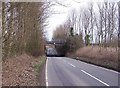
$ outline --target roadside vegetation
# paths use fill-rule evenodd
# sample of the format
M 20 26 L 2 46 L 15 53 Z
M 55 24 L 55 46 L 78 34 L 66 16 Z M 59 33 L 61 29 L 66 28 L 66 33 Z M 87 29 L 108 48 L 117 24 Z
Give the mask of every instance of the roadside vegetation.
M 39 73 L 38 72 L 39 69 L 45 62 L 44 45 L 46 41 L 44 30 L 44 27 L 47 25 L 46 20 L 49 16 L 47 13 L 48 8 L 51 6 L 51 3 L 43 2 L 35 3 L 37 2 L 2 2 L 2 86 L 38 86 L 40 85 L 40 81 L 35 77 L 37 77 Z
M 96 3 L 96 7 L 94 7 L 95 5 L 94 5 L 95 3 L 90 2 L 88 3 L 88 7 L 84 8 L 81 7 L 78 12 L 76 9 L 74 9 L 72 10 L 68 17 L 68 18 L 65 23 L 57 27 L 55 31 L 54 30 L 53 39 L 56 40 L 66 40 L 66 56 L 71 57 L 75 58 L 73 59 L 78 59 L 86 62 L 102 66 L 119 71 L 120 71 L 120 67 L 118 61 L 118 38 L 119 21 L 118 14 L 118 6 L 116 2 L 109 2 L 105 1 L 107 2 L 97 3 Z
M 36 76 L 39 76 L 41 74 L 39 73 L 46 60 L 46 56 L 44 56 L 43 55 L 42 60 L 39 64 L 36 65 Z
M 38 56 L 44 54 L 44 48 L 45 38 L 43 36 L 43 32 L 44 24 L 43 24 L 48 16 L 43 13 L 47 10 L 47 6 L 43 3 L 42 2 L 38 3 L 32 2 L 34 3 L 26 2 L 6 2 L 8 3 L 3 2 L 2 5 L 3 5 L 2 12 L 2 37 L 3 39 L 2 44 L 2 48 L 3 60 L 7 58 L 11 57 L 15 55 L 20 55 L 24 53 L 26 53 L 34 56 Z
M 75 52 L 72 54 L 68 54 L 68 56 L 73 58 L 79 60 L 89 63 L 105 67 L 110 69 L 117 70 L 117 71 L 120 70 L 120 68 L 118 68 L 118 49 L 117 49 L 113 47 L 110 48 L 110 47 L 103 48 L 102 46 L 101 50 L 99 46 L 93 46 L 95 47 L 89 46 L 85 47 L 83 47 L 79 49 Z
M 15 56 L 11 58 L 7 59 L 3 62 L 2 63 L 2 86 L 40 86 L 40 82 L 37 77 L 39 76 L 36 76 L 36 73 L 38 69 L 37 66 L 39 63 L 43 63 L 42 62 L 43 57 L 42 56 L 36 57 L 38 58 L 25 54 L 23 54 L 19 56 Z

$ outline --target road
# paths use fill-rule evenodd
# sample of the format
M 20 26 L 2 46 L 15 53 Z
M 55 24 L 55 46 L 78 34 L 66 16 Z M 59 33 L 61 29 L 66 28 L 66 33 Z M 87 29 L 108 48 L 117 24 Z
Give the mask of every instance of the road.
M 86 62 L 83 62 L 69 58 L 65 57 L 47 57 L 45 73 L 46 74 L 45 78 L 46 76 L 46 86 L 118 86 L 118 74 L 119 74 L 118 72 L 107 69 L 97 66 L 85 63 Z

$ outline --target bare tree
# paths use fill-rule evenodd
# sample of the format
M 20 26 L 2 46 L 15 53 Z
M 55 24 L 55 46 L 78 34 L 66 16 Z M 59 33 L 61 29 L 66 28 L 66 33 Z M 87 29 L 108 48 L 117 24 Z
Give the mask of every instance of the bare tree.
M 3 41 L 3 48 L 4 56 L 6 57 L 11 56 L 17 54 L 21 54 L 25 52 L 29 53 L 36 56 L 37 55 L 39 55 L 43 53 L 43 49 L 44 45 L 43 46 L 44 41 L 43 34 L 44 24 L 46 20 L 46 19 L 49 15 L 47 13 L 47 9 L 48 9 L 50 5 L 48 2 L 47 4 L 42 2 L 38 3 L 32 2 L 34 3 L 28 2 L 8 2 L 6 3 L 2 3 L 3 7 L 2 11 L 3 13 L 2 20 L 3 18 L 2 25 L 3 25 L 2 28 L 3 35 L 2 33 Z
M 108 2 L 104 2 L 104 20 L 105 32 L 105 46 L 106 44 L 107 40 L 106 42 L 107 38 L 107 27 L 108 19 L 107 21 L 108 17 L 107 19 L 108 15 L 107 12 L 108 14 Z
M 85 35 L 89 34 L 88 35 L 91 33 L 90 32 L 89 28 L 90 22 L 90 15 L 88 11 L 89 10 L 84 10 L 83 14 L 82 15 L 82 24 L 84 27 Z
M 82 14 L 79 14 L 78 23 L 79 35 L 82 31 Z
M 116 8 L 115 3 L 111 3 L 111 26 L 112 24 L 111 28 L 112 26 L 111 30 L 110 39 L 110 43 L 111 43 L 113 39 L 113 35 L 115 34 L 113 34 L 115 30 L 115 24 L 116 18 L 115 20 L 116 16 L 115 18 L 116 14 L 115 16 L 116 12 Z
M 76 26 L 77 20 L 76 9 L 73 9 L 71 13 L 70 18 L 71 27 L 73 27 L 74 33 L 75 35 L 77 31 L 77 24 Z
M 104 15 L 104 7 L 102 3 L 100 3 L 99 5 L 98 3 L 99 13 L 99 24 L 98 22 L 100 30 L 99 33 L 100 31 L 99 35 L 100 33 L 99 37 L 100 35 L 100 42 L 102 45 L 103 39 L 103 32 L 104 24 L 104 20 L 103 22 L 104 18 L 103 19 Z
M 90 5 L 89 4 L 90 7 L 88 9 L 90 13 L 90 27 L 91 31 L 92 43 L 94 39 L 93 40 L 94 36 L 93 34 L 94 30 L 94 14 L 93 3 L 89 3 Z

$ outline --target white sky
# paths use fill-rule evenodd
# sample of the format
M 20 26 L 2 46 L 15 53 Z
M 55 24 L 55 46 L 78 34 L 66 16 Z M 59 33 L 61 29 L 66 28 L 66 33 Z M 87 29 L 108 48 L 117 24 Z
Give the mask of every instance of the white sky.
M 74 9 L 79 10 L 81 8 L 87 7 L 87 2 L 91 2 L 89 1 L 93 2 L 97 2 L 95 1 L 99 2 L 103 2 L 103 0 L 55 0 L 53 1 L 57 1 L 68 6 L 69 7 L 65 7 L 57 4 L 51 7 L 51 10 L 57 12 L 61 13 L 59 14 L 52 14 L 48 20 L 49 22 L 49 24 L 46 28 L 47 33 L 46 36 L 48 40 L 51 40 L 52 38 L 53 32 L 56 28 L 58 26 L 61 24 L 65 24 L 64 23 L 68 17 L 72 9 L 73 10 Z M 120 1 L 120 0 L 108 0 L 111 1 L 116 1 L 116 2 Z M 79 2 L 81 3 L 76 3 Z

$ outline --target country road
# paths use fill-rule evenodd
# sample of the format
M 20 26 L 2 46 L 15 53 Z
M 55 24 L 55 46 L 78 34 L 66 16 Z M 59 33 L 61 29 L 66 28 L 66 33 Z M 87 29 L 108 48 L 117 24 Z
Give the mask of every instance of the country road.
M 118 86 L 118 74 L 119 74 L 118 72 L 107 69 L 97 66 L 85 63 L 80 61 L 65 57 L 47 57 L 45 73 L 46 82 L 46 86 Z

